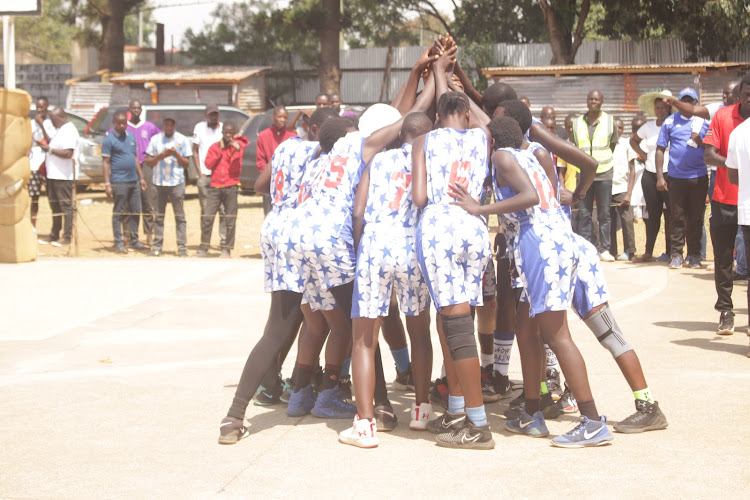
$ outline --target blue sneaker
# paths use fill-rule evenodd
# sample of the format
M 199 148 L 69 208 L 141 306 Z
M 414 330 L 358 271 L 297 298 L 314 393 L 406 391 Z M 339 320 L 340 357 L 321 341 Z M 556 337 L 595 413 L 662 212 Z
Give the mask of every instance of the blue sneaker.
M 527 413 L 524 410 L 519 417 L 506 422 L 505 427 L 508 431 L 519 434 L 524 434 L 532 437 L 539 438 L 548 436 L 549 432 L 545 423 L 544 417 L 541 411 L 537 411 L 531 416 Z
M 319 393 L 311 412 L 315 416 L 321 418 L 344 419 L 353 419 L 357 412 L 356 406 L 343 401 L 341 391 L 335 387 L 329 389 L 325 389 Z
M 316 397 L 311 385 L 309 385 L 291 394 L 286 412 L 289 417 L 301 417 L 308 414 L 316 404 Z
M 664 253 L 663 254 L 653 260 L 656 262 L 661 262 L 666 263 L 670 262 L 670 257 L 668 254 Z
M 678 269 L 682 267 L 684 261 L 682 255 L 674 255 L 671 260 L 668 266 L 670 270 L 671 269 Z
M 600 446 L 610 444 L 614 438 L 606 425 L 606 416 L 601 416 L 599 421 L 591 420 L 585 416 L 580 416 L 580 422 L 574 429 L 563 435 L 552 439 L 553 446 L 568 448 L 576 448 Z

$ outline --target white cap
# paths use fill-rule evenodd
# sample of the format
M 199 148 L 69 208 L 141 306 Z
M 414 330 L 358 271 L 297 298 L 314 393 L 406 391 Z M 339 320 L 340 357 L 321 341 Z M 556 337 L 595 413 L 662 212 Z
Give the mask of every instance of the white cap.
M 381 103 L 376 103 L 368 108 L 361 116 L 359 120 L 359 130 L 364 137 L 368 137 L 374 132 L 382 128 L 397 122 L 401 117 L 401 113 L 395 108 L 389 105 Z

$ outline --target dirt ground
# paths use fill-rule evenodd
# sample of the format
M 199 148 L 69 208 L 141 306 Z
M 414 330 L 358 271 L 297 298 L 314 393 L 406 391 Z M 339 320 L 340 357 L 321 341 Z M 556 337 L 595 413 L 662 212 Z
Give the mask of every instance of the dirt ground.
M 112 201 L 106 197 L 102 186 L 94 185 L 77 194 L 79 216 L 77 220 L 77 244 L 68 249 L 52 247 L 51 245 L 40 245 L 39 257 L 107 257 L 116 256 L 125 258 L 134 256 L 138 253 L 130 252 L 127 257 L 114 254 L 111 219 L 112 211 Z M 260 229 L 263 221 L 262 202 L 261 196 L 239 195 L 238 225 L 236 229 L 235 246 L 231 257 L 254 258 L 261 258 L 259 245 Z M 187 186 L 184 206 L 187 222 L 188 253 L 193 256 L 200 244 L 200 210 L 197 186 Z M 168 203 L 165 220 L 165 238 L 163 250 L 165 256 L 176 255 L 175 224 L 171 207 Z M 51 224 L 51 213 L 48 201 L 44 195 L 40 199 L 40 207 L 37 225 L 38 235 L 42 238 L 48 235 Z M 636 250 L 638 255 L 643 253 L 645 245 L 645 225 L 643 220 L 636 219 L 635 224 Z M 210 257 L 219 257 L 218 217 L 215 221 L 211 242 Z M 662 225 L 655 248 L 655 255 L 659 256 L 664 249 L 664 229 Z M 707 260 L 712 262 L 713 256 L 709 235 L 707 247 Z M 497 220 L 493 215 L 490 221 L 491 231 L 497 228 Z M 622 233 L 618 231 L 618 249 L 623 250 Z M 146 239 L 141 225 L 139 225 L 141 241 L 145 243 Z M 708 228 L 708 212 L 706 218 L 706 228 Z

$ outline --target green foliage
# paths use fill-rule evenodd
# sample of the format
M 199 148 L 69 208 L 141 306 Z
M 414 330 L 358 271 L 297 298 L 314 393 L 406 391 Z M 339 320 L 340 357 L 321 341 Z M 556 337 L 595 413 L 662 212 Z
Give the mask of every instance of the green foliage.
M 506 61 L 498 61 L 495 49 L 494 44 L 482 43 L 470 43 L 461 45 L 457 55 L 461 67 L 467 75 L 472 81 L 476 89 L 480 92 L 484 92 L 488 86 L 488 82 L 481 70 L 486 67 L 491 67 L 506 66 Z
M 404 8 L 397 2 L 384 2 L 377 0 L 353 0 L 344 3 L 344 10 L 342 14 L 342 26 L 344 30 L 344 38 L 350 48 L 398 46 L 403 45 L 417 45 L 419 41 L 419 35 L 418 26 L 408 22 Z
M 71 40 L 76 31 L 74 27 L 66 23 L 62 13 L 62 8 L 65 0 L 42 0 L 43 16 L 22 16 L 15 18 L 15 41 L 17 50 L 27 52 L 50 63 L 69 63 L 71 59 Z M 0 33 L 2 33 L 2 26 L 0 26 Z
M 67 23 L 76 27 L 74 38 L 85 46 L 94 47 L 99 49 L 103 48 L 104 37 L 103 28 L 110 17 L 109 0 L 70 0 L 66 2 L 61 2 L 60 14 Z M 119 0 L 122 4 L 126 15 L 137 12 L 138 8 L 146 5 L 149 0 Z M 136 20 L 136 38 L 137 36 L 137 18 Z
M 546 41 L 543 15 L 537 1 L 532 0 L 499 1 L 495 0 L 463 1 L 454 11 L 455 19 L 451 26 L 451 31 L 458 43 L 522 43 L 541 42 Z

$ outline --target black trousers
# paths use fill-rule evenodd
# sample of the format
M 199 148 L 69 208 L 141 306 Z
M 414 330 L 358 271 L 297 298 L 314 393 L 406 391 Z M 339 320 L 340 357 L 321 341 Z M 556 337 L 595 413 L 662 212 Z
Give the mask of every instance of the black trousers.
M 59 240 L 61 228 L 63 233 L 62 239 L 66 241 L 70 241 L 72 236 L 73 214 L 73 187 L 74 181 L 53 179 L 47 179 L 47 185 L 48 199 L 52 213 L 53 224 L 50 233 L 50 239 L 53 241 Z
M 671 256 L 682 255 L 684 246 L 687 238 L 687 255 L 700 258 L 702 232 L 704 225 L 705 200 L 708 188 L 708 175 L 696 178 L 686 179 L 670 177 L 668 181 L 670 210 L 671 214 L 669 242 Z
M 225 237 L 222 240 L 222 249 L 233 249 L 235 241 L 236 220 L 238 211 L 238 185 L 223 187 L 209 187 L 207 191 L 207 198 L 205 202 L 205 208 L 201 222 L 201 248 L 208 249 L 209 245 L 215 217 L 218 212 L 220 220 L 225 222 L 223 224 L 226 229 Z M 224 207 L 224 213 L 220 212 L 220 207 Z
M 623 240 L 623 252 L 632 257 L 636 252 L 634 234 L 633 213 L 632 206 L 623 207 L 620 204 L 627 193 L 619 193 L 612 196 L 612 204 L 610 208 L 611 223 L 610 228 L 610 252 L 612 256 L 618 257 L 617 234 L 618 219 L 622 228 Z
M 663 213 L 665 221 L 665 229 L 667 253 L 669 253 L 669 241 L 668 236 L 670 232 L 670 214 L 669 195 L 667 191 L 658 191 L 656 187 L 657 174 L 644 170 L 641 183 L 648 214 L 648 219 L 646 219 L 646 243 L 645 254 L 652 255 L 661 224 L 661 218 Z M 665 175 L 665 179 L 669 182 L 669 177 Z
M 733 310 L 732 293 L 733 289 L 732 272 L 734 246 L 738 228 L 737 221 L 737 206 L 729 205 L 711 200 L 710 230 L 715 264 L 714 276 L 717 299 L 715 306 L 716 311 L 729 311 Z
M 743 237 L 746 242 L 750 242 L 750 226 L 741 225 L 740 227 L 742 231 Z M 746 262 L 750 262 L 750 246 L 746 243 L 744 248 L 744 252 L 746 260 Z M 747 298 L 748 314 L 750 314 L 750 285 L 747 288 Z

